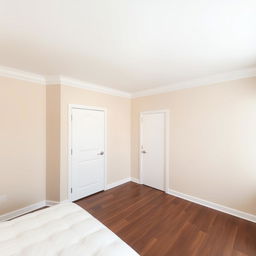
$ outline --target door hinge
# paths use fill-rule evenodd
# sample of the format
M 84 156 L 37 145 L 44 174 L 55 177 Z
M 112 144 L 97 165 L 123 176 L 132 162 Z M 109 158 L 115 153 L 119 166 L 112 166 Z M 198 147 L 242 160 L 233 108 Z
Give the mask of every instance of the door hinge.
M 71 122 L 73 119 L 73 115 L 71 115 Z
M 71 156 L 73 153 L 73 151 L 71 147 Z
M 72 189 L 71 187 L 71 194 L 73 190 Z

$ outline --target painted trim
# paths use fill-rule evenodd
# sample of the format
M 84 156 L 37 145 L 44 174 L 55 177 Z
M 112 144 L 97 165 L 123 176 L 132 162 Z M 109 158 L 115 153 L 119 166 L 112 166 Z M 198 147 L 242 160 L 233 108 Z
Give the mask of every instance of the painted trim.
M 131 181 L 138 184 L 141 184 L 139 179 L 131 177 Z
M 107 184 L 105 191 L 106 190 L 108 190 L 121 185 L 131 181 L 131 178 L 129 177 L 121 180 L 119 180 L 110 184 Z
M 48 76 L 45 78 L 46 84 L 46 85 L 57 84 L 73 87 L 101 93 L 110 95 L 115 96 L 123 97 L 127 98 L 131 98 L 131 94 L 127 92 L 115 89 L 105 86 L 91 83 L 72 78 L 68 77 L 60 76 Z
M 68 199 L 66 200 L 60 201 L 56 201 L 46 200 L 45 202 L 45 206 L 51 207 L 52 206 L 64 203 L 67 203 L 72 202 Z
M 26 81 L 34 83 L 45 84 L 45 79 L 43 75 L 28 72 L 8 67 L 0 66 L 0 76 L 5 77 Z
M 62 76 L 58 75 L 48 76 L 43 76 L 43 75 L 25 71 L 9 67 L 4 66 L 0 66 L 0 77 L 6 77 L 20 80 L 29 82 L 38 83 L 44 85 L 58 84 L 63 85 L 80 88 L 84 89 L 114 96 L 124 97 L 127 98 L 131 98 L 131 94 L 127 92 L 111 88 L 106 86 L 90 83 L 76 79 Z
M 197 87 L 204 86 L 206 86 L 218 83 L 231 81 L 241 79 L 253 77 L 256 77 L 256 68 L 250 68 L 248 69 L 238 70 L 236 71 L 224 73 L 220 73 L 215 75 L 204 77 L 202 77 L 198 79 L 189 80 L 181 82 L 171 84 L 171 85 L 156 87 L 151 89 L 139 91 L 134 93 L 132 93 L 132 98 L 135 98 L 147 96 L 159 94 L 166 93 L 179 90 Z
M 250 221 L 256 223 L 256 215 L 251 214 L 244 212 L 231 208 L 218 204 L 205 200 L 189 195 L 170 189 L 169 188 L 167 193 L 173 196 L 178 197 L 191 202 L 210 208 L 219 211 L 226 213 L 230 215 Z M 36 210 L 46 206 L 52 206 L 56 205 L 60 203 L 65 203 L 72 202 L 69 200 L 65 200 L 60 202 L 48 200 L 44 201 L 42 201 L 28 206 L 8 213 L 1 215 L 0 216 L 0 222 L 9 220 L 20 216 Z M 132 178 L 126 178 L 113 183 L 107 185 L 106 190 L 113 188 L 126 183 L 130 181 L 135 182 L 140 184 L 138 179 L 134 178 L 130 177 Z
M 202 199 L 186 194 L 170 189 L 169 189 L 167 193 L 176 197 L 178 197 L 197 204 L 216 210 L 222 212 L 226 213 L 230 215 L 250 221 L 256 223 L 256 215 L 251 214 L 244 212 L 231 208 L 215 203 Z
M 140 184 L 143 184 L 143 175 L 142 160 L 143 160 L 141 152 L 141 148 L 143 137 L 142 125 L 142 121 L 143 115 L 161 113 L 163 113 L 165 117 L 165 141 L 164 139 L 165 145 L 164 144 L 165 149 L 165 165 L 164 167 L 165 171 L 164 175 L 165 179 L 164 184 L 164 190 L 167 194 L 168 193 L 169 181 L 169 171 L 170 173 L 169 166 L 169 121 L 169 117 L 170 113 L 169 110 L 165 109 L 161 110 L 157 110 L 140 112 L 140 130 L 139 149 L 139 164 Z
M 59 202 L 57 201 L 45 200 L 25 207 L 2 215 L 0 215 L 0 222 L 9 220 L 15 218 L 16 218 L 22 215 L 27 214 L 31 212 L 39 209 L 46 206 L 50 207 L 56 205 L 60 204 L 61 203 L 66 203 L 71 202 L 70 200 L 66 200 Z
M 52 85 L 61 84 L 61 80 L 60 76 L 52 75 L 54 76 L 45 76 L 45 83 L 46 87 L 48 85 Z
M 72 202 L 71 188 L 72 184 L 72 157 L 71 153 L 72 143 L 72 109 L 75 108 L 87 110 L 94 110 L 103 111 L 104 113 L 104 140 L 104 190 L 106 190 L 107 184 L 107 158 L 108 154 L 107 147 L 107 115 L 107 109 L 105 108 L 98 107 L 92 106 L 88 106 L 73 104 L 69 104 L 68 107 L 68 201 Z
M 61 202 L 56 201 L 46 200 L 45 202 L 45 206 L 50 206 L 48 207 L 53 206 L 58 204 Z
M 17 210 L 12 211 L 8 213 L 1 215 L 0 216 L 0 222 L 3 221 L 9 220 L 20 216 L 28 213 L 32 211 L 34 211 L 43 207 L 46 206 L 46 201 L 41 201 L 36 203 L 25 207 Z
M 131 94 L 130 93 L 104 86 L 96 84 L 86 82 L 71 78 L 61 76 L 60 79 L 61 86 L 62 85 L 64 85 L 79 88 L 80 88 L 88 90 L 110 95 L 115 96 L 123 97 L 127 98 L 131 98 Z
M 72 203 L 72 201 L 68 199 L 66 200 L 62 200 L 64 201 L 59 202 L 60 204 L 65 203 Z
M 132 93 L 125 91 L 115 89 L 105 86 L 91 83 L 72 78 L 59 75 L 46 76 L 8 67 L 4 66 L 0 66 L 0 76 L 7 77 L 30 82 L 48 85 L 53 84 L 57 84 L 80 88 L 105 94 L 127 98 L 135 98 L 153 95 L 165 93 L 183 89 L 192 88 L 201 86 L 205 86 L 218 83 L 241 79 L 245 78 L 256 77 L 256 67 L 238 70 L 232 72 L 220 73 L 214 75 L 203 77 L 196 79 L 179 82 L 175 83 L 165 86 L 156 87 L 151 89 L 143 90 Z

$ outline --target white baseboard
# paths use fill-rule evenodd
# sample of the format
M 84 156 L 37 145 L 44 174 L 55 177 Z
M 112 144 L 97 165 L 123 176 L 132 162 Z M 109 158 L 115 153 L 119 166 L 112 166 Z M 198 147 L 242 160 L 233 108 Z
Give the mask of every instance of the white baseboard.
M 131 177 L 131 181 L 135 183 L 141 184 L 139 179 Z
M 64 200 L 60 202 L 57 203 L 68 203 L 73 202 L 69 199 L 65 199 L 67 200 Z
M 4 221 L 12 219 L 18 217 L 22 215 L 30 212 L 41 208 L 47 205 L 45 201 L 41 201 L 41 202 L 36 203 L 28 206 L 11 212 L 1 215 L 0 216 L 0 221 Z
M 199 204 L 206 207 L 232 215 L 249 221 L 256 223 L 256 215 L 251 214 L 244 212 L 231 208 L 215 203 L 208 201 L 189 195 L 170 189 L 169 189 L 167 193 L 174 196 L 190 201 L 194 203 Z
M 251 214 L 244 212 L 231 208 L 218 204 L 205 200 L 189 195 L 170 189 L 166 192 L 169 194 L 192 202 L 198 204 L 229 214 L 249 221 L 256 223 L 256 215 Z M 30 212 L 41 208 L 47 206 L 53 206 L 62 203 L 70 202 L 70 200 L 65 200 L 60 202 L 48 200 L 44 201 L 42 201 L 28 206 L 8 213 L 1 215 L 0 216 L 0 222 L 3 221 L 9 220 Z M 106 191 L 107 190 L 113 188 L 128 182 L 131 181 L 140 184 L 139 180 L 135 178 L 131 178 L 129 177 L 107 185 Z
M 8 213 L 1 215 L 0 216 L 0 222 L 2 221 L 6 221 L 20 216 L 39 209 L 46 206 L 52 206 L 56 205 L 60 203 L 64 203 L 71 202 L 70 200 L 66 200 L 59 202 L 57 201 L 45 200 L 25 207 Z
M 118 186 L 131 181 L 131 178 L 129 177 L 124 179 L 123 179 L 110 184 L 107 184 L 106 189 L 107 190 Z
M 60 201 L 56 201 L 46 200 L 45 202 L 45 206 L 50 206 L 48 207 L 63 203 L 65 203 L 72 202 L 68 199 L 66 200 Z
M 45 202 L 45 206 L 53 206 L 58 204 L 61 202 L 56 201 L 46 200 Z
M 49 200 L 46 200 L 39 202 L 25 207 L 8 213 L 1 215 L 0 216 L 0 222 L 3 221 L 9 220 L 20 216 L 24 214 L 26 214 L 30 212 L 41 208 L 47 206 L 53 206 L 58 204 L 61 203 L 72 202 L 69 200 L 65 200 L 60 202 L 56 201 Z M 106 190 L 113 188 L 128 182 L 132 180 L 134 182 L 139 183 L 137 179 L 132 178 L 128 177 L 128 178 L 123 179 L 113 183 L 109 184 L 106 186 Z

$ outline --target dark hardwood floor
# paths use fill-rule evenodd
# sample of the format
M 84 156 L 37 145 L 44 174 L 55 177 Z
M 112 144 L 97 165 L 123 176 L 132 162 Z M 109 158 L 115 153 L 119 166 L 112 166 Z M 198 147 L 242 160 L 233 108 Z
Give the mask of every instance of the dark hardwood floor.
M 177 256 L 256 256 L 256 224 L 183 200 L 146 186 L 130 182 L 123 185 L 104 192 L 96 194 L 78 201 L 76 203 L 85 209 L 109 228 L 141 255 L 156 256 L 166 255 Z

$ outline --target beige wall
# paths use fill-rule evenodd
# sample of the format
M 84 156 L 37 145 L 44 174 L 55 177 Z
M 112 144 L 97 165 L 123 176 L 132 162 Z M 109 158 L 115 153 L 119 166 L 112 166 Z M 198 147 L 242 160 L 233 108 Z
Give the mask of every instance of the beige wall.
M 47 85 L 46 88 L 46 200 L 59 201 L 60 199 L 60 85 Z
M 139 112 L 144 111 L 162 109 L 170 109 L 170 188 L 180 192 L 246 212 L 256 214 L 256 78 L 252 78 L 227 82 L 215 85 L 182 90 L 159 95 L 137 98 L 132 101 L 132 176 L 139 179 L 139 161 L 138 157 L 139 129 Z
M 130 155 L 131 101 L 126 98 L 112 96 L 67 86 L 53 85 L 46 86 L 17 80 L 8 78 L 0 78 L 1 125 L 0 134 L 0 214 L 6 213 L 45 200 L 49 200 L 58 201 L 67 199 L 68 179 L 68 104 L 78 104 L 90 106 L 96 106 L 106 108 L 108 117 L 107 126 L 107 184 L 126 178 L 130 177 Z M 3 200 L 5 196 L 7 200 Z
M 0 77 L 0 115 L 1 119 L 0 134 L 0 214 L 15 210 L 27 206 L 45 199 L 45 86 L 28 82 L 7 78 Z M 5 196 L 7 200 L 1 200 L 1 196 Z
M 130 177 L 130 133 L 131 135 L 130 129 L 131 125 L 130 121 L 131 117 L 131 103 L 130 99 L 108 95 L 67 86 L 61 86 L 61 183 L 60 181 L 61 200 L 66 200 L 68 197 L 68 142 L 68 104 L 75 104 L 100 107 L 107 109 L 107 184 L 126 178 Z
M 46 199 L 56 201 L 68 199 L 68 104 L 76 104 L 102 107 L 108 109 L 107 146 L 107 180 L 108 184 L 131 176 L 139 179 L 138 143 L 139 139 L 139 112 L 149 110 L 170 109 L 170 188 L 180 192 L 184 193 L 246 212 L 256 214 L 256 131 L 256 78 L 233 81 L 215 85 L 182 90 L 170 93 L 138 98 L 132 100 L 89 91 L 77 88 L 57 85 L 46 86 L 8 78 L 0 78 L 1 127 L 0 134 L 0 214 L 15 210 Z M 6 196 L 6 200 L 2 200 L 2 196 Z

